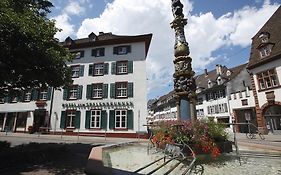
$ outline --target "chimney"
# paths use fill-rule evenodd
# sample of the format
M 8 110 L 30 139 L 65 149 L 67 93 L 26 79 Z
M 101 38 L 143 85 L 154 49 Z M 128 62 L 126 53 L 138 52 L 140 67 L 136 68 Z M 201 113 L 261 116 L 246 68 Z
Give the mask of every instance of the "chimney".
M 222 73 L 222 66 L 219 64 L 217 64 L 216 67 L 216 71 L 217 75 L 221 75 Z
M 208 72 L 206 68 L 205 70 L 204 68 L 205 76 L 208 76 Z

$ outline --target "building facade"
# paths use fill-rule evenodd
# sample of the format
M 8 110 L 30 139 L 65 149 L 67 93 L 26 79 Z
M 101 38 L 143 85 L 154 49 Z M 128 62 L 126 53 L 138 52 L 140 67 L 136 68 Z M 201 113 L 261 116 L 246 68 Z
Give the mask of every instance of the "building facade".
M 61 132 L 69 134 L 92 135 L 104 135 L 116 137 L 136 137 L 137 132 L 146 133 L 146 118 L 147 114 L 146 97 L 146 59 L 152 36 L 152 34 L 133 36 L 121 36 L 100 32 L 98 36 L 92 33 L 86 38 L 73 40 L 69 37 L 62 43 L 67 48 L 76 55 L 75 59 L 66 65 L 71 66 L 73 82 L 72 85 L 56 90 L 51 89 L 46 92 L 46 99 L 35 98 L 34 101 L 13 103 L 7 102 L 0 105 L 0 112 L 3 119 L 2 130 L 6 129 L 10 120 L 14 120 L 12 131 L 27 131 L 29 126 L 36 128 L 36 111 L 40 111 L 39 119 L 42 120 L 43 112 L 45 110 L 44 119 L 39 125 L 39 129 L 46 127 L 53 133 Z M 17 125 L 21 111 L 25 112 L 26 123 L 21 126 L 26 129 L 19 130 Z M 29 94 L 33 98 L 32 93 Z
M 281 25 L 281 6 L 277 10 L 252 39 L 251 52 L 247 68 L 250 72 L 252 85 L 254 90 L 255 108 L 257 123 L 260 131 L 266 133 L 270 132 L 274 134 L 281 134 L 281 88 L 280 84 L 281 70 L 281 35 L 280 31 Z

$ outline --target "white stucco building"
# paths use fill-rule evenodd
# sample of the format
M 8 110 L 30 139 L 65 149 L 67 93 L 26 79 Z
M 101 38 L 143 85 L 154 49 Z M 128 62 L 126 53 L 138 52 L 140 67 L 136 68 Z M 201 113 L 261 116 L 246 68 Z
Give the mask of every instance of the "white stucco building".
M 68 63 L 72 70 L 73 85 L 53 91 L 53 99 L 51 87 L 45 91 L 45 98 L 40 100 L 41 92 L 36 91 L 37 96 L 34 95 L 33 90 L 29 92 L 30 100 L 25 100 L 27 93 L 24 93 L 19 102 L 4 100 L 0 106 L 0 126 L 3 130 L 8 129 L 12 131 L 27 131 L 29 126 L 33 126 L 36 131 L 45 127 L 49 128 L 51 132 L 63 132 L 69 134 L 92 135 L 105 135 L 115 137 L 136 137 L 137 132 L 147 132 L 145 127 L 147 114 L 146 73 L 146 58 L 150 45 L 152 34 L 133 36 L 121 36 L 100 32 L 98 36 L 92 33 L 86 38 L 73 40 L 69 37 L 62 44 L 70 49 L 71 52 L 76 54 L 76 58 L 70 63 Z M 19 118 L 23 119 L 21 127 L 17 127 Z M 50 104 L 53 100 L 53 105 Z

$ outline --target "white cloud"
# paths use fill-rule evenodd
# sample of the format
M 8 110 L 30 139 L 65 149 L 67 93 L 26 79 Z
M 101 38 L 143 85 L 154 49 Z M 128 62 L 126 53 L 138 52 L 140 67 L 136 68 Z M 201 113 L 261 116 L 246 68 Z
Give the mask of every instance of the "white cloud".
M 70 1 L 68 5 L 64 8 L 64 13 L 71 15 L 79 15 L 84 13 L 85 12 L 85 8 L 81 6 L 80 5 L 78 2 L 74 1 Z M 85 3 L 83 0 L 81 3 Z
M 111 32 L 115 34 L 126 35 L 132 35 L 148 33 L 153 33 L 153 36 L 147 60 L 148 86 L 150 91 L 163 88 L 172 83 L 172 76 L 174 69 L 172 61 L 173 57 L 174 32 L 170 27 L 169 23 L 173 20 L 170 4 L 171 2 L 167 0 L 116 0 L 111 3 L 108 3 L 106 9 L 99 17 L 91 19 L 87 18 L 82 23 L 76 34 L 78 38 L 87 37 L 90 32 L 97 33 L 101 31 L 106 32 Z M 192 3 L 189 1 L 182 1 L 184 4 L 184 10 L 185 16 L 188 16 L 188 24 L 185 29 L 187 39 L 190 47 L 193 67 L 196 71 L 204 68 L 211 63 L 218 59 L 216 55 L 212 55 L 213 52 L 222 47 L 235 46 L 239 45 L 243 47 L 248 46 L 251 42 L 251 38 L 273 13 L 279 5 L 271 4 L 269 0 L 265 0 L 264 5 L 258 9 L 254 7 L 245 7 L 237 11 L 225 14 L 216 19 L 211 12 L 193 15 L 188 15 L 192 10 Z
M 62 31 L 61 32 L 57 32 L 55 36 L 55 38 L 57 38 L 61 40 L 63 40 L 68 36 L 74 33 L 74 25 L 70 24 L 69 19 L 71 18 L 66 14 L 62 14 L 53 18 L 52 19 L 56 20 L 56 27 L 60 29 L 62 29 Z

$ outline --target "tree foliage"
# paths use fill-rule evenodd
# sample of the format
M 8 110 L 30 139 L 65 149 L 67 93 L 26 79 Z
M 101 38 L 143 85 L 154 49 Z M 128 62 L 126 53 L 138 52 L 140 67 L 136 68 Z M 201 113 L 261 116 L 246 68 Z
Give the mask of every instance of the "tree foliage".
M 59 87 L 69 84 L 71 81 L 70 69 L 66 66 L 66 61 L 71 61 L 72 57 L 68 50 L 61 45 L 58 40 L 53 37 L 58 30 L 55 26 L 55 22 L 47 18 L 47 14 L 49 13 L 52 6 L 51 2 L 44 0 L 1 0 L 0 3 L 0 96 L 19 90 L 44 87 L 46 86 Z

